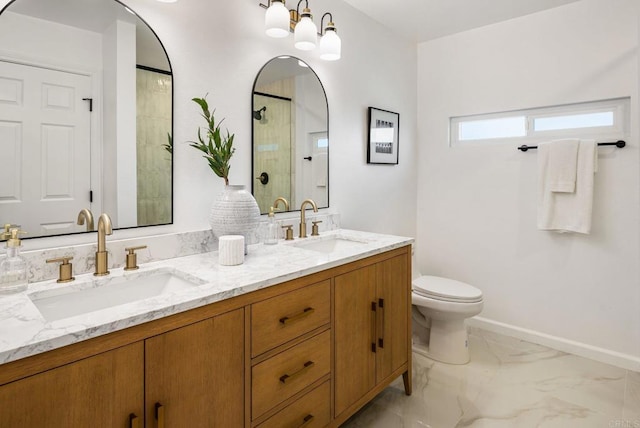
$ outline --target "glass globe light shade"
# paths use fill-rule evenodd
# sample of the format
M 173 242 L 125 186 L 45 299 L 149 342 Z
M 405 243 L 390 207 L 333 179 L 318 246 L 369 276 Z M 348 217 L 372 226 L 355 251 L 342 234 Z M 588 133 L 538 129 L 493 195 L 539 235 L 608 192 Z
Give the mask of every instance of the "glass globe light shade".
M 341 58 L 341 40 L 337 34 L 334 27 L 331 26 L 326 28 L 323 36 L 320 42 L 320 57 L 322 60 L 333 61 L 337 60 Z
M 289 12 L 281 1 L 273 1 L 271 5 L 267 10 L 265 16 L 265 33 L 269 36 L 275 38 L 280 38 L 287 37 L 289 33 L 290 17 Z
M 302 18 L 296 25 L 294 32 L 294 45 L 297 49 L 306 51 L 315 49 L 317 42 L 317 27 L 313 22 L 310 15 L 307 11 L 309 10 L 305 8 L 305 13 L 302 14 Z

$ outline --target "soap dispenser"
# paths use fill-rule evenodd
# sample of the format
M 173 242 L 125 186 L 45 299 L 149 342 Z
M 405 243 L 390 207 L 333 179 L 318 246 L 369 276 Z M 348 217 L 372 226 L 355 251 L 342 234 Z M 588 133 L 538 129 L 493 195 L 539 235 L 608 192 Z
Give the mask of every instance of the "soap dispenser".
M 21 241 L 17 235 L 26 233 L 17 228 L 11 228 L 8 234 L 6 256 L 0 263 L 0 294 L 5 294 L 23 291 L 27 288 L 27 265 L 26 261 L 20 254 Z
M 273 245 L 278 243 L 278 228 L 275 222 L 274 207 L 270 207 L 270 210 L 268 215 L 268 219 L 264 241 L 264 245 Z

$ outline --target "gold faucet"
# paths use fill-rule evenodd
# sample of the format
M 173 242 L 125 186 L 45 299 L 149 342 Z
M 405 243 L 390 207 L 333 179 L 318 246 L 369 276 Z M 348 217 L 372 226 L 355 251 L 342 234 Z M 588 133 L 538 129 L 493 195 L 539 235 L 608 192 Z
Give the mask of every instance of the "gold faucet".
M 289 204 L 287 200 L 283 197 L 279 197 L 274 201 L 273 205 L 272 205 L 274 209 L 277 209 L 279 202 L 283 202 L 285 209 L 285 211 L 289 211 Z
M 105 212 L 99 217 L 98 224 L 98 240 L 95 265 L 95 276 L 103 276 L 109 274 L 108 267 L 108 254 L 106 250 L 106 235 L 112 235 L 112 225 L 110 217 Z
M 94 225 L 94 219 L 91 210 L 85 208 L 80 211 L 77 218 L 77 225 L 84 225 L 86 221 L 86 230 L 89 231 L 93 231 L 95 226 Z
M 316 203 L 311 199 L 307 199 L 302 202 L 300 210 L 301 210 L 301 216 L 299 232 L 300 231 L 299 237 L 301 238 L 305 238 L 307 237 L 306 230 L 305 207 L 305 205 L 310 204 L 313 209 L 314 212 L 318 212 L 318 209 Z

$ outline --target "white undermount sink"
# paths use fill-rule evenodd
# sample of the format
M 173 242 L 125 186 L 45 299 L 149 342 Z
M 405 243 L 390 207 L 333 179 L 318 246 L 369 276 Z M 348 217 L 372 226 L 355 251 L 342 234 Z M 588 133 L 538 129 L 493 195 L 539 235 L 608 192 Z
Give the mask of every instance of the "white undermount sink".
M 367 242 L 359 239 L 336 235 L 317 238 L 309 238 L 309 240 L 304 240 L 296 242 L 294 246 L 305 249 L 328 254 L 356 248 L 367 244 Z
M 189 289 L 204 283 L 204 281 L 176 271 L 165 269 L 160 269 L 153 271 L 142 272 L 115 277 L 108 277 L 70 284 L 69 286 L 53 290 L 47 290 L 31 294 L 29 297 L 45 319 L 50 322 L 113 307 Z

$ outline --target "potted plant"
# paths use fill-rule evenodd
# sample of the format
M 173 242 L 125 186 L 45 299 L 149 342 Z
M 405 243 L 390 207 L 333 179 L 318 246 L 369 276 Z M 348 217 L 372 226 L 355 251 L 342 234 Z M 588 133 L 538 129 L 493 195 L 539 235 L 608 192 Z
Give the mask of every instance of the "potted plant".
M 191 100 L 199 105 L 202 111 L 201 115 L 205 120 L 207 125 L 206 130 L 206 141 L 202 135 L 201 128 L 198 128 L 198 142 L 191 141 L 190 146 L 195 148 L 204 153 L 203 157 L 206 159 L 213 172 L 219 177 L 224 179 L 225 185 L 229 185 L 229 181 L 230 161 L 235 151 L 233 144 L 235 134 L 229 134 L 228 128 L 224 136 L 219 125 L 225 120 L 216 123 L 214 115 L 215 111 L 211 112 L 208 105 L 206 96 L 202 98 L 194 98 Z
M 211 112 L 205 97 L 192 99 L 201 109 L 201 116 L 205 119 L 206 125 L 205 129 L 199 127 L 197 133 L 198 141 L 189 141 L 190 146 L 202 152 L 212 171 L 219 177 L 223 178 L 225 183 L 224 189 L 213 202 L 209 220 L 213 232 L 217 238 L 226 235 L 243 235 L 245 239 L 245 254 L 246 254 L 248 241 L 254 241 L 252 234 L 259 225 L 260 211 L 257 203 L 253 196 L 246 190 L 244 185 L 229 185 L 230 161 L 235 151 L 233 144 L 235 134 L 230 134 L 227 129 L 223 134 L 220 125 L 224 119 L 217 123 L 214 116 L 215 110 Z

